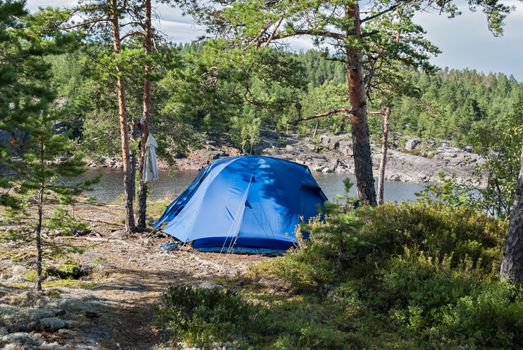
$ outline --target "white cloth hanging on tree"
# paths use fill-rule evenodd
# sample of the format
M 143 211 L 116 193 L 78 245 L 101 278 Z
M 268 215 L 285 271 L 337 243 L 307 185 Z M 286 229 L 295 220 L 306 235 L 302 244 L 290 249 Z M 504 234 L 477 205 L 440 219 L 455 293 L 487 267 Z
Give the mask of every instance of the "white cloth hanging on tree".
M 156 154 L 156 150 L 158 146 L 157 142 L 151 133 L 149 133 L 146 143 L 145 148 L 146 146 L 145 155 L 145 168 L 143 174 L 143 179 L 145 183 L 158 180 L 158 168 Z

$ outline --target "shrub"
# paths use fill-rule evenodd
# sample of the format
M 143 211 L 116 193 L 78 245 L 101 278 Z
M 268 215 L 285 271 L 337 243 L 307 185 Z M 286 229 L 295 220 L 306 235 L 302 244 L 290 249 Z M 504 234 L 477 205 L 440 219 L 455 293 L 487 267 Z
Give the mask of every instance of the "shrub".
M 55 234 L 68 236 L 73 235 L 79 232 L 86 231 L 89 229 L 89 224 L 69 214 L 68 211 L 57 207 L 46 221 L 44 225 L 52 232 Z
M 169 330 L 173 337 L 192 346 L 201 347 L 207 349 L 211 348 L 219 343 L 243 341 L 246 335 L 246 327 L 250 318 L 256 317 L 256 308 L 246 302 L 234 292 L 217 288 L 207 289 L 200 289 L 184 286 L 173 286 L 163 295 L 155 323 L 161 328 Z
M 455 208 L 439 204 L 418 204 L 387 205 L 374 208 L 351 209 L 331 205 L 326 209 L 324 222 L 314 221 L 302 227 L 311 235 L 301 249 L 293 249 L 284 256 L 268 260 L 253 268 L 253 278 L 270 287 L 270 294 L 262 288 L 255 295 L 248 291 L 247 283 L 239 293 L 176 289 L 172 303 L 182 303 L 190 306 L 163 307 L 164 314 L 180 339 L 200 344 L 235 339 L 240 348 L 265 349 L 334 349 L 367 348 L 424 349 L 459 348 L 468 349 L 491 348 L 516 349 L 523 345 L 523 289 L 500 282 L 497 277 L 502 244 L 507 225 L 505 220 L 493 218 L 464 207 Z M 227 315 L 220 311 L 220 303 L 231 304 L 236 316 Z M 249 303 L 239 296 L 249 294 Z M 197 305 L 204 305 L 207 311 L 199 310 Z M 196 330 L 190 337 L 186 334 L 191 330 Z M 276 295 L 274 290 L 286 291 Z
M 476 296 L 464 296 L 459 299 L 456 305 L 449 306 L 444 312 L 440 328 L 442 335 L 449 339 L 453 339 L 453 343 L 467 346 L 471 348 L 510 349 L 522 348 L 523 344 L 523 294 L 520 287 L 509 285 L 503 282 L 497 282 L 487 286 Z

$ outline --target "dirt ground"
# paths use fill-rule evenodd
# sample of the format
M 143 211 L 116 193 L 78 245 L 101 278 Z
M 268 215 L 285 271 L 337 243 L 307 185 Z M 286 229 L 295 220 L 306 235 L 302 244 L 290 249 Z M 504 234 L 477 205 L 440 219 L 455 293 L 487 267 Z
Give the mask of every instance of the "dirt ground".
M 200 253 L 183 247 L 175 251 L 163 251 L 158 247 L 170 239 L 160 234 L 138 234 L 127 236 L 123 234 L 121 220 L 123 216 L 122 208 L 115 205 L 84 205 L 75 208 L 75 215 L 91 223 L 92 232 L 86 236 L 76 237 L 47 237 L 46 241 L 52 246 L 61 247 L 67 251 L 67 259 L 73 259 L 92 272 L 75 285 L 69 286 L 58 284 L 45 287 L 45 295 L 40 297 L 30 291 L 34 283 L 23 278 L 34 268 L 33 241 L 0 241 L 0 313 L 0 329 L 4 334 L 0 333 L 0 349 L 4 339 L 4 348 L 21 349 L 45 348 L 52 349 L 136 349 L 169 348 L 164 335 L 158 333 L 151 324 L 162 293 L 171 285 L 186 284 L 206 288 L 222 284 L 226 280 L 239 277 L 246 272 L 249 265 L 268 258 L 262 256 L 207 253 Z M 34 326 L 35 312 L 45 310 L 56 313 L 54 317 L 65 320 L 65 326 L 51 332 L 43 330 L 43 326 Z M 16 337 L 18 333 L 35 338 L 37 342 L 25 344 Z M 26 320 L 19 315 L 27 315 Z

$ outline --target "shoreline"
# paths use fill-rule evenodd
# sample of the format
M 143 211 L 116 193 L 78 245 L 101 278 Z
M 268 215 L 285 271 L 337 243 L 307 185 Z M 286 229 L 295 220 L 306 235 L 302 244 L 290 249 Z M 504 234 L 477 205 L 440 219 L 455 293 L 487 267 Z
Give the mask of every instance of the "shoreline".
M 485 177 L 479 178 L 474 175 L 475 168 L 484 162 L 483 158 L 467 149 L 463 149 L 452 146 L 447 142 L 441 142 L 440 146 L 425 150 L 420 147 L 420 139 L 406 139 L 404 147 L 392 142 L 389 148 L 385 176 L 385 180 L 390 181 L 425 184 L 437 182 L 439 178 L 439 172 L 443 172 L 446 176 L 455 175 L 458 183 L 470 183 L 476 187 L 483 187 L 486 181 Z M 354 167 L 352 149 L 352 142 L 348 133 L 340 134 L 323 134 L 316 137 L 299 137 L 295 134 L 280 135 L 275 132 L 265 131 L 261 133 L 261 139 L 257 146 L 253 147 L 253 154 L 271 156 L 284 159 L 308 166 L 314 174 L 323 173 L 354 174 Z M 202 142 L 202 146 L 188 151 L 186 156 L 175 159 L 175 170 L 182 171 L 198 171 L 214 160 L 219 158 L 242 155 L 241 150 L 233 146 L 228 141 L 208 139 Z M 121 168 L 122 164 L 118 159 L 104 157 L 101 162 L 88 161 L 88 168 Z M 377 175 L 381 154 L 381 145 L 371 142 L 371 148 L 373 163 L 373 171 Z M 167 162 L 159 160 L 159 170 L 171 170 Z

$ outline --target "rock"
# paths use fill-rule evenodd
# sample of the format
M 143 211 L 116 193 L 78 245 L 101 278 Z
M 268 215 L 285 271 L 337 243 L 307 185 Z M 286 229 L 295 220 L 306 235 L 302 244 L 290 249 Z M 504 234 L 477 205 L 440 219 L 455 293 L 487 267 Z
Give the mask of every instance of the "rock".
M 92 319 L 100 317 L 98 316 L 100 315 L 96 312 L 94 311 L 86 311 L 85 314 L 86 317 Z
M 3 342 L 6 345 L 10 344 L 14 344 L 24 346 L 34 346 L 39 345 L 39 342 L 32 338 L 29 333 L 23 332 L 18 332 L 14 333 L 11 333 L 2 337 L 0 341 L 0 346 Z M 13 347 L 14 350 L 17 347 Z M 22 348 L 25 349 L 25 347 Z
M 198 286 L 199 288 L 204 289 L 212 289 L 218 287 L 219 287 L 219 285 L 213 282 L 209 281 L 203 281 L 198 284 Z
M 179 246 L 179 243 L 177 242 L 169 242 L 160 245 L 160 250 L 165 251 L 173 251 L 178 250 Z
M 340 141 L 339 144 L 338 150 L 341 154 L 349 156 L 352 156 L 353 152 L 352 151 L 352 145 L 351 141 L 346 141 Z
M 409 151 L 413 151 L 414 150 L 421 144 L 421 140 L 417 138 L 411 138 L 413 139 L 408 139 L 405 143 L 405 149 Z
M 2 327 L 0 327 L 0 337 L 2 337 L 8 334 L 9 333 L 7 329 L 8 328 Z
M 330 168 L 328 167 L 326 167 L 322 169 L 321 172 L 324 173 L 333 173 L 333 170 Z
M 100 305 L 100 301 L 95 298 L 89 298 L 84 300 L 74 298 L 70 299 L 63 299 L 58 305 L 69 313 L 74 314 L 84 313 L 88 311 L 98 312 Z
M 463 150 L 466 152 L 471 153 L 473 151 L 473 147 L 470 145 L 466 145 L 468 146 L 465 146 Z
M 52 350 L 66 350 L 67 348 L 58 344 L 59 343 L 54 342 L 52 343 L 45 343 L 39 346 L 39 349 Z
M 52 331 L 56 331 L 65 327 L 66 324 L 65 321 L 57 317 L 50 317 L 48 318 L 44 318 L 40 320 L 40 326 L 42 330 Z
M 78 336 L 78 331 L 77 331 L 70 329 L 64 328 L 57 331 L 57 332 L 61 337 L 68 338 L 73 338 L 77 336 Z M 66 322 L 66 327 L 68 324 L 68 322 Z

